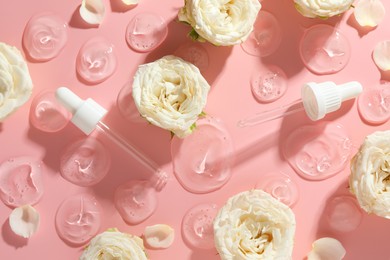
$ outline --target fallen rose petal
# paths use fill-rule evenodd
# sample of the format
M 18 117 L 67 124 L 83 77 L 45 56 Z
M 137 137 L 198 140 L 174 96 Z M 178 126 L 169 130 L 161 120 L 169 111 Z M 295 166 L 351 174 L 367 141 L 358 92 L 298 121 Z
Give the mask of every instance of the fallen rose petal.
M 126 5 L 133 5 L 138 4 L 139 1 L 137 0 L 122 0 L 122 2 Z
M 390 40 L 386 40 L 386 41 L 379 42 L 375 47 L 373 53 L 373 59 L 375 63 L 378 67 L 380 69 L 383 71 L 387 71 L 390 70 Z
M 345 248 L 342 245 L 339 240 L 332 238 L 328 237 L 324 237 L 315 241 L 312 245 L 312 249 L 309 253 L 307 257 L 307 260 L 341 260 L 345 256 L 346 252 Z
M 102 0 L 83 0 L 79 10 L 80 15 L 84 21 L 90 24 L 101 24 L 105 14 L 105 8 L 104 4 Z
M 153 248 L 157 249 L 162 248 L 167 248 L 171 246 L 174 240 L 174 231 L 170 226 L 163 224 L 156 224 L 158 225 L 148 226 L 146 227 L 144 232 L 144 236 L 146 244 Z
M 385 8 L 383 4 L 380 0 L 361 0 L 356 3 L 354 11 L 354 15 L 356 20 L 359 24 L 361 26 L 375 27 L 376 26 L 384 19 L 385 13 Z
M 9 217 L 9 223 L 12 231 L 16 234 L 25 238 L 28 238 L 32 236 L 37 230 L 39 226 L 39 221 L 40 217 L 39 214 L 32 206 L 28 205 L 25 205 L 14 209 L 11 213 Z

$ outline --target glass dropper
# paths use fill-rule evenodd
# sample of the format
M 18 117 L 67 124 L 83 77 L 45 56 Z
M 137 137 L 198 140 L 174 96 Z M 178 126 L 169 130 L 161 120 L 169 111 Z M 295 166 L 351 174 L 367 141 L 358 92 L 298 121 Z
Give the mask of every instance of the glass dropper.
M 328 81 L 327 82 L 319 83 L 310 82 L 303 85 L 301 91 L 301 99 L 296 100 L 286 105 L 281 106 L 275 109 L 265 111 L 244 119 L 239 120 L 237 124 L 238 127 L 245 127 L 252 126 L 264 123 L 296 113 L 301 111 L 305 111 L 307 116 L 313 121 L 316 121 L 323 118 L 327 113 L 335 111 L 339 109 L 342 102 L 357 97 L 362 91 L 362 86 L 359 82 L 355 81 L 345 83 L 337 86 L 334 82 Z
M 66 87 L 59 87 L 56 92 L 56 97 L 60 104 L 62 104 L 68 111 L 72 113 L 72 117 L 71 122 L 87 135 L 91 134 L 95 130 L 96 130 L 104 134 L 114 143 L 120 147 L 150 171 L 157 174 L 156 177 L 164 183 L 166 182 L 167 175 L 156 163 L 143 153 L 134 145 L 125 139 L 112 128 L 105 124 L 102 120 L 107 112 L 108 111 L 90 98 L 83 100 Z

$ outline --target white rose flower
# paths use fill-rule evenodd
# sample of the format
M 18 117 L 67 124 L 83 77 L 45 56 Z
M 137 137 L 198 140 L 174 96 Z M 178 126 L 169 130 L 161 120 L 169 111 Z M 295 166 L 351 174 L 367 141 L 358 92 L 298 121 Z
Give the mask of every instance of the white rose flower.
M 210 86 L 200 73 L 199 69 L 194 65 L 179 58 L 174 56 L 166 56 L 156 61 L 146 64 L 140 65 L 134 77 L 132 94 L 139 113 L 151 123 L 155 125 L 168 130 L 179 137 L 184 137 L 192 132 L 195 123 L 205 107 Z
M 327 18 L 344 13 L 346 11 L 352 6 L 354 0 L 294 0 L 296 9 L 305 17 L 313 18 L 318 17 L 323 18 Z
M 85 249 L 80 257 L 80 260 L 89 260 L 112 259 L 123 259 L 140 260 L 144 260 L 148 259 L 147 255 L 144 248 L 143 241 L 140 237 L 120 232 L 116 229 L 111 229 L 99 234 L 93 238 L 87 248 Z
M 354 193 L 360 205 L 366 212 L 375 214 L 382 217 L 390 218 L 390 130 L 386 131 L 378 131 L 366 137 L 358 152 L 356 154 L 351 161 L 351 174 L 349 178 L 349 183 L 351 192 Z
M 185 0 L 185 6 L 180 9 L 178 16 L 179 21 L 185 22 L 192 26 L 193 30 L 190 34 L 191 37 L 201 41 L 206 40 L 215 45 L 220 46 L 218 45 L 226 46 L 239 44 L 245 41 L 253 29 L 253 25 L 256 19 L 261 6 L 258 0 L 238 0 L 234 1 L 216 0 Z
M 26 62 L 20 51 L 16 47 L 10 46 L 4 43 L 0 42 L 0 122 L 20 107 L 26 102 L 27 102 L 31 95 L 33 86 L 32 82 Z
M 291 259 L 295 229 L 295 216 L 290 208 L 267 193 L 261 190 L 256 189 L 240 193 L 230 198 L 224 206 L 220 210 L 214 220 L 214 236 L 216 248 L 222 260 L 228 260 L 269 259 L 275 259 L 284 260 Z

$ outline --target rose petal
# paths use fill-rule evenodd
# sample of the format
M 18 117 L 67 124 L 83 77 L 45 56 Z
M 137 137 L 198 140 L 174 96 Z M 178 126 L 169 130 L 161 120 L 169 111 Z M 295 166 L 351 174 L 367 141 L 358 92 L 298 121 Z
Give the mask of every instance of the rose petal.
M 390 40 L 386 40 L 386 41 L 379 42 L 375 47 L 373 53 L 373 59 L 375 63 L 378 67 L 380 69 L 383 71 L 387 71 L 390 70 Z
M 126 5 L 133 5 L 138 4 L 139 0 L 122 0 L 122 2 Z
M 361 26 L 365 26 L 374 27 L 378 25 L 384 18 L 385 14 L 385 8 L 383 4 L 380 0 L 361 0 L 356 3 L 354 11 L 354 15 L 356 20 L 359 24 Z
M 171 246 L 174 240 L 174 231 L 170 226 L 163 224 L 156 224 L 158 225 L 148 226 L 146 227 L 144 232 L 144 236 L 146 244 L 152 248 L 158 249 L 161 248 L 167 248 Z
M 309 253 L 307 257 L 307 260 L 340 260 L 345 256 L 346 252 L 345 248 L 342 245 L 337 239 L 332 238 L 328 237 L 324 237 L 317 240 L 312 244 L 312 249 Z
M 25 205 L 14 209 L 11 213 L 9 217 L 9 223 L 12 231 L 16 234 L 25 238 L 28 238 L 34 234 L 37 230 L 39 226 L 39 220 L 40 218 L 39 213 L 31 206 L 29 205 Z
M 102 21 L 104 17 L 105 13 L 105 8 L 104 4 L 102 0 L 83 0 L 79 10 L 80 15 L 84 21 L 90 24 L 100 24 Z

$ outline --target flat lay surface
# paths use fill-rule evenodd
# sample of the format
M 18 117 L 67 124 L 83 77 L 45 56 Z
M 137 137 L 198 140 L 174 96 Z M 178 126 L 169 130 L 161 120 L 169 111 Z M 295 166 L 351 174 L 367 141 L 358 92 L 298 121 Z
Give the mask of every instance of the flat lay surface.
M 338 238 L 346 250 L 345 259 L 388 259 L 389 220 L 361 210 L 349 188 L 350 160 L 368 135 L 389 128 L 388 116 L 372 114 L 372 110 L 363 110 L 370 90 L 387 87 L 383 84 L 390 76 L 377 68 L 371 55 L 377 43 L 390 39 L 390 2 L 383 1 L 387 14 L 378 26 L 370 29 L 359 26 L 354 17 L 352 8 L 342 15 L 324 19 L 303 17 L 295 8 L 292 0 L 264 0 L 258 17 L 267 17 L 269 24 L 259 22 L 254 33 L 269 31 L 267 48 L 260 54 L 250 35 L 246 43 L 232 47 L 193 42 L 188 35 L 191 27 L 177 19 L 178 10 L 184 5 L 184 0 L 167 0 L 163 1 L 141 0 L 138 5 L 127 7 L 119 0 L 104 0 L 105 14 L 100 26 L 86 24 L 79 15 L 80 1 L 15 0 L 8 2 L 0 0 L 0 42 L 19 48 L 26 60 L 33 84 L 32 96 L 26 103 L 0 124 L 0 160 L 3 170 L 21 161 L 29 164 L 31 169 L 41 173 L 33 178 L 36 191 L 26 191 L 32 205 L 40 215 L 40 225 L 28 240 L 16 235 L 10 228 L 9 217 L 18 200 L 0 204 L 0 259 L 78 259 L 90 238 L 111 228 L 142 237 L 147 226 L 166 224 L 174 229 L 174 241 L 168 248 L 155 249 L 145 246 L 150 259 L 210 260 L 220 259 L 208 232 L 199 223 L 213 221 L 204 212 L 215 214 L 232 195 L 255 188 L 270 189 L 273 180 L 286 180 L 288 190 L 272 190 L 295 214 L 296 226 L 292 259 L 305 259 L 314 241 L 322 237 Z M 195 62 L 210 88 L 204 112 L 206 117 L 200 119 L 193 133 L 181 139 L 141 118 L 127 92 L 139 65 L 152 62 L 168 55 L 175 55 Z M 32 110 L 46 90 L 52 94 L 63 85 L 83 99 L 91 98 L 107 110 L 103 121 L 115 135 L 139 148 L 153 163 L 145 164 L 128 153 L 103 130 L 93 132 L 94 139 L 85 144 L 95 148 L 96 164 L 92 166 L 99 176 L 82 184 L 70 173 L 75 165 L 67 163 L 75 158 L 71 150 L 87 137 L 64 117 L 61 125 L 37 125 Z M 328 82 L 339 84 L 356 81 L 363 85 L 363 93 L 342 103 L 340 108 L 316 122 L 310 120 L 297 100 L 301 98 L 301 86 L 308 82 Z M 58 17 L 49 22 L 64 23 L 65 34 L 58 32 L 58 53 L 36 58 L 28 52 L 26 27 L 31 18 L 38 20 L 43 15 Z M 105 60 L 110 63 L 102 74 L 89 74 L 80 57 L 84 54 L 92 55 L 98 49 L 112 48 Z M 121 195 L 132 181 L 147 194 L 144 205 L 121 211 L 116 209 L 128 203 Z M 297 107 L 297 112 L 260 124 L 258 113 L 281 107 L 290 111 Z M 255 87 L 264 75 L 281 89 L 269 97 Z M 139 39 L 136 30 L 142 30 L 142 21 L 148 21 L 160 30 L 149 39 Z M 205 172 L 207 155 L 216 163 L 210 171 L 219 171 L 216 179 L 211 172 L 209 179 L 191 175 L 197 166 L 200 173 Z M 76 221 L 81 229 L 74 229 L 72 235 L 62 230 L 67 214 L 80 215 Z M 390 109 L 388 90 L 382 103 L 386 112 Z M 162 180 L 150 171 L 153 167 L 166 174 Z M 317 50 L 321 44 L 327 44 L 326 57 Z M 196 160 L 204 150 L 208 151 L 202 163 Z M 330 153 L 329 158 L 322 162 L 321 155 Z M 81 216 L 84 211 L 90 215 L 85 219 Z M 215 150 L 206 150 L 214 144 Z

